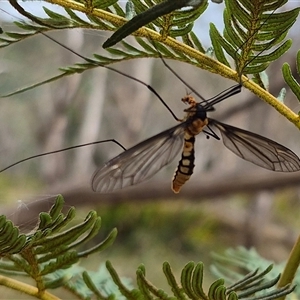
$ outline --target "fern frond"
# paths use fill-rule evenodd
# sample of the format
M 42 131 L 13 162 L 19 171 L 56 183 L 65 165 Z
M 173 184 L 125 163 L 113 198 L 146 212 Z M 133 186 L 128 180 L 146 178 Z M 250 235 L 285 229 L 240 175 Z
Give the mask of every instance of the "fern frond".
M 226 6 L 224 13 L 224 21 L 225 27 L 223 37 L 217 30 L 214 25 L 211 25 L 210 35 L 217 59 L 227 66 L 231 66 L 224 54 L 224 50 L 236 63 L 238 73 L 247 75 L 256 74 L 265 70 L 271 61 L 276 60 L 286 52 L 291 47 L 292 41 L 290 40 L 281 43 L 286 36 L 288 31 L 295 22 L 299 12 L 299 8 L 284 12 L 274 12 L 282 7 L 288 1 L 284 0 L 274 2 L 273 0 L 263 1 L 225 0 Z
M 112 299 L 124 300 L 126 299 L 120 292 L 118 288 L 113 281 L 111 277 L 104 264 L 101 264 L 96 271 L 87 271 L 83 268 L 77 265 L 72 266 L 69 270 L 61 270 L 55 273 L 56 276 L 60 278 L 65 276 L 67 278 L 70 274 L 72 275 L 69 281 L 64 283 L 63 286 L 69 290 L 73 292 L 74 295 L 79 295 L 81 299 L 90 299 L 95 296 L 99 299 L 107 300 Z M 121 282 L 129 289 L 133 289 L 132 282 L 130 278 L 121 277 Z M 55 277 L 53 277 L 50 282 L 55 281 Z
M 295 96 L 297 97 L 298 101 L 300 101 L 300 85 L 292 74 L 291 68 L 289 64 L 288 63 L 284 63 L 282 67 L 282 73 L 285 81 L 291 89 Z M 296 59 L 296 70 L 299 76 L 300 74 L 300 51 L 298 51 Z
M 235 249 L 227 249 L 224 255 L 213 253 L 212 255 L 214 262 L 211 268 L 212 273 L 217 277 L 226 277 L 226 281 L 227 281 L 234 286 L 238 282 L 244 278 L 243 273 L 251 272 L 251 270 L 260 269 L 265 269 L 266 271 L 264 278 L 266 280 L 266 284 L 272 284 L 272 280 L 274 280 L 274 284 L 276 284 L 275 279 L 279 280 L 278 275 L 280 273 L 286 268 L 286 263 L 275 264 L 272 262 L 263 258 L 253 249 L 247 249 L 243 247 L 239 247 Z M 296 274 L 293 283 L 298 286 L 300 282 L 300 276 Z M 300 296 L 300 292 L 296 289 L 294 292 L 298 299 Z M 294 268 L 297 269 L 298 265 L 293 261 L 292 263 Z M 270 269 L 268 269 L 271 263 L 273 267 Z M 285 281 L 285 286 L 287 283 Z
M 4 233 L 0 238 L 1 242 L 0 255 L 2 259 L 0 263 L 0 273 L 11 276 L 16 275 L 27 275 L 36 281 L 36 288 L 32 287 L 23 289 L 21 284 L 17 285 L 17 290 L 32 295 L 38 293 L 42 293 L 48 288 L 54 288 L 72 284 L 70 280 L 82 273 L 75 272 L 73 268 L 81 268 L 78 266 L 74 266 L 81 258 L 105 249 L 112 244 L 116 236 L 116 229 L 112 230 L 104 241 L 91 248 L 81 252 L 76 249 L 90 240 L 99 232 L 101 225 L 101 220 L 94 211 L 90 212 L 83 223 L 65 230 L 75 216 L 75 209 L 71 207 L 65 215 L 62 212 L 64 201 L 62 197 L 58 196 L 54 204 L 48 213 L 40 213 L 39 218 L 39 222 L 34 232 L 26 235 L 20 234 L 15 226 L 3 216 L 0 216 L 0 232 Z M 7 287 L 11 280 L 7 279 Z M 83 286 L 83 281 L 81 278 L 81 283 Z
M 89 70 L 99 67 L 104 67 L 114 72 L 121 73 L 117 70 L 109 66 L 109 65 L 127 60 L 137 59 L 142 58 L 159 58 L 162 56 L 165 58 L 172 58 L 182 62 L 190 63 L 196 66 L 198 65 L 197 61 L 191 61 L 191 58 L 180 50 L 176 48 L 172 51 L 173 50 L 168 48 L 161 42 L 155 42 L 155 47 L 153 47 L 153 41 L 149 42 L 142 39 L 137 38 L 137 41 L 140 46 L 140 49 L 133 46 L 125 42 L 121 42 L 124 46 L 124 50 L 112 48 L 106 49 L 111 55 L 111 57 L 101 55 L 97 54 L 93 54 L 94 58 L 84 58 L 86 62 L 82 63 L 77 63 L 71 66 L 60 68 L 61 74 L 55 76 L 43 81 L 25 87 L 9 93 L 1 95 L 1 97 L 9 97 L 13 95 L 19 94 L 37 87 L 57 80 L 66 76 L 69 76 L 78 73 L 82 73 Z
M 4 256 L 7 254 L 11 255 L 12 254 L 20 252 L 24 247 L 26 243 L 26 237 L 24 234 L 20 234 L 18 229 L 11 221 L 6 219 L 7 218 L 4 215 L 0 216 L 0 234 L 1 232 L 0 241 L 0 257 Z
M 61 233 L 62 229 L 74 218 L 75 212 L 72 207 L 66 215 L 62 214 L 63 198 L 59 196 L 49 212 L 40 214 L 40 220 L 35 232 L 26 235 L 26 241 L 17 253 L 11 253 L 7 242 L 8 247 L 1 251 L 0 273 L 11 276 L 16 275 L 28 275 L 36 281 L 36 288 L 13 280 L 8 277 L 0 276 L 0 284 L 10 287 L 32 296 L 43 299 L 54 299 L 46 290 L 63 286 L 76 295 L 86 299 L 95 295 L 100 299 L 155 299 L 184 299 L 225 300 L 252 299 L 269 300 L 284 296 L 292 292 L 295 288 L 287 286 L 280 288 L 273 288 L 279 278 L 278 273 L 270 278 L 271 266 L 267 266 L 263 272 L 255 271 L 243 276 L 238 273 L 238 277 L 233 280 L 231 286 L 226 286 L 224 279 L 220 278 L 211 284 L 207 292 L 203 286 L 204 269 L 202 263 L 189 262 L 182 270 L 179 283 L 172 271 L 171 266 L 167 262 L 163 264 L 163 271 L 173 295 L 169 295 L 164 291 L 151 283 L 146 277 L 145 266 L 140 266 L 137 271 L 137 289 L 134 289 L 129 281 L 120 277 L 112 266 L 110 262 L 105 263 L 110 276 L 101 268 L 96 272 L 87 272 L 81 267 L 75 264 L 81 256 L 85 256 L 108 245 L 107 241 L 113 238 L 108 238 L 99 246 L 84 252 L 80 255 L 74 248 L 93 237 L 100 228 L 99 219 L 94 212 L 89 213 L 84 222 Z M 226 261 L 235 261 L 237 266 L 242 266 L 244 261 L 251 261 L 242 249 L 239 253 L 231 251 L 229 256 L 222 259 Z M 5 233 L 11 226 L 5 218 L 0 217 L 0 231 Z M 256 256 L 252 252 L 253 260 L 257 261 Z M 17 238 L 12 238 L 12 245 Z M 16 234 L 6 235 L 12 237 Z M 249 264 L 249 268 L 254 266 Z M 76 242 L 79 239 L 81 243 Z
M 210 33 L 214 50 L 214 54 L 217 60 L 213 59 L 211 55 L 206 55 L 207 50 L 202 47 L 201 43 L 191 29 L 194 19 L 198 16 L 194 15 L 197 10 L 192 10 L 185 12 L 175 12 L 159 18 L 147 27 L 142 27 L 134 33 L 135 37 L 143 37 L 143 42 L 138 38 L 139 47 L 129 47 L 127 42 L 122 50 L 112 50 L 116 57 L 102 54 L 96 56 L 92 59 L 79 56 L 86 61 L 61 69 L 62 73 L 46 80 L 1 96 L 10 96 L 75 73 L 80 73 L 95 67 L 106 67 L 110 64 L 121 61 L 145 57 L 159 57 L 151 45 L 155 44 L 158 50 L 164 49 L 163 57 L 189 63 L 205 70 L 236 81 L 240 83 L 243 82 L 243 86 L 268 103 L 300 129 L 300 121 L 298 115 L 294 113 L 280 101 L 266 91 L 260 73 L 273 61 L 279 57 L 290 48 L 291 40 L 283 41 L 289 29 L 294 23 L 300 8 L 278 13 L 273 11 L 282 7 L 286 0 L 275 1 L 271 0 L 265 1 L 225 0 L 226 9 L 224 13 L 224 21 L 225 25 L 224 36 L 219 33 L 212 23 Z M 69 15 L 69 24 L 74 27 L 114 30 L 124 24 L 126 14 L 116 2 L 104 9 L 93 8 L 91 12 L 89 5 L 69 0 L 51 0 L 51 3 L 58 4 L 68 9 Z M 16 36 L 15 40 L 8 36 L 3 42 L 4 46 L 37 33 L 37 27 L 34 34 L 30 31 L 21 36 Z M 75 10 L 86 13 L 90 22 L 82 21 L 79 17 L 75 17 Z M 228 55 L 232 57 L 236 65 L 237 71 L 230 67 L 231 63 L 228 59 Z M 253 81 L 240 75 L 253 74 Z M 169 35 L 180 36 L 184 42 L 174 39 Z M 147 7 L 157 2 L 145 1 Z M 59 20 L 60 16 L 49 14 L 55 19 Z M 140 1 L 135 0 L 137 12 Z M 184 25 L 183 19 L 192 22 Z M 70 28 L 70 25 L 64 25 L 60 28 Z M 204 7 L 199 7 L 199 15 Z M 43 25 L 49 30 L 54 28 Z M 118 72 L 112 68 L 107 67 L 111 70 Z M 161 35 L 155 30 L 160 30 Z M 144 3 L 141 9 L 145 9 Z M 77 21 L 80 25 L 74 25 Z
M 137 15 L 127 22 L 120 28 L 108 39 L 103 43 L 103 48 L 107 48 L 114 45 L 143 26 L 145 26 L 151 22 L 153 23 L 147 26 L 155 31 L 155 27 L 157 27 L 161 33 L 162 37 L 173 36 L 171 37 L 181 36 L 188 33 L 192 30 L 194 21 L 204 12 L 208 5 L 207 0 L 203 1 L 200 0 L 192 2 L 188 0 L 167 0 L 162 2 L 157 0 L 153 1 L 149 1 L 145 4 L 136 0 L 131 0 L 135 9 L 135 11 L 130 13 Z M 174 11 L 189 5 L 193 5 L 195 9 L 183 11 Z
M 27 11 L 19 4 L 17 0 L 9 0 L 10 4 L 22 15 L 28 18 L 37 24 L 48 27 L 54 29 L 64 29 L 69 27 L 73 23 L 69 19 L 55 12 L 51 11 L 44 7 L 45 13 L 51 18 L 41 18 L 34 15 Z M 94 11 L 94 10 L 98 10 L 102 16 L 102 10 L 109 10 L 109 6 L 116 7 L 117 0 L 107 0 L 103 1 L 95 0 L 87 1 L 83 3 L 79 1 L 62 0 L 57 3 L 54 1 L 47 1 L 54 4 L 58 4 L 63 7 L 69 8 L 83 12 L 88 15 Z
M 52 27 L 58 27 L 54 24 L 60 24 L 60 27 L 57 29 L 61 29 L 84 28 L 89 29 L 108 30 L 110 27 L 98 18 L 89 17 L 91 22 L 88 22 L 79 17 L 74 11 L 68 8 L 64 8 L 69 17 L 59 14 L 43 6 L 44 11 L 50 18 L 45 21 L 43 25 L 40 24 L 30 23 L 22 20 L 13 22 L 15 25 L 22 30 L 22 32 L 10 31 L 5 32 L 0 38 L 0 48 L 3 48 L 15 43 L 19 42 L 25 39 L 38 34 L 44 33 L 53 29 Z
M 263 272 L 259 273 L 258 270 L 250 273 L 229 287 L 224 286 L 224 279 L 221 278 L 212 283 L 207 292 L 204 292 L 203 283 L 203 264 L 199 263 L 189 262 L 183 269 L 181 273 L 181 286 L 177 281 L 168 262 L 163 263 L 163 270 L 167 281 L 172 291 L 173 295 L 169 295 L 164 291 L 153 285 L 150 281 L 146 279 L 145 268 L 143 265 L 138 268 L 137 273 L 137 278 L 138 290 L 131 291 L 124 286 L 110 262 L 107 262 L 106 266 L 115 283 L 119 288 L 120 292 L 128 299 L 178 299 L 183 300 L 190 299 L 195 300 L 199 299 L 208 300 L 218 300 L 249 299 L 253 300 L 257 299 L 264 300 L 268 300 L 275 299 L 283 295 L 287 295 L 293 291 L 295 287 L 287 287 L 277 289 L 273 287 L 277 282 L 279 278 L 278 274 L 273 280 L 265 280 L 265 276 L 271 271 L 272 266 L 267 267 Z
M 294 23 L 299 12 L 299 8 L 280 13 L 274 13 L 273 10 L 278 10 L 287 0 L 275 1 L 252 1 L 249 5 L 248 1 L 242 0 L 235 0 L 233 1 L 226 1 L 226 8 L 224 12 L 224 20 L 225 26 L 224 37 L 221 36 L 213 25 L 211 25 L 211 38 L 218 60 L 227 66 L 231 66 L 223 52 L 225 50 L 234 60 L 238 67 L 239 74 L 256 74 L 264 70 L 270 62 L 280 57 L 291 46 L 291 41 L 287 41 L 281 45 L 279 45 L 286 35 L 289 29 Z M 73 5 L 75 9 L 87 13 L 89 19 L 94 21 L 94 24 L 83 21 L 69 8 L 73 6 L 66 0 L 57 3 L 66 8 L 70 18 L 65 17 L 49 10 L 45 10 L 54 24 L 59 22 L 64 23 L 68 23 L 68 27 L 64 25 L 59 28 L 70 28 L 79 27 L 106 30 L 112 30 L 111 26 L 118 26 L 120 18 L 124 17 L 125 13 L 115 2 L 105 1 L 101 9 L 105 9 L 110 12 L 114 9 L 116 14 L 114 16 L 98 10 L 100 7 L 92 7 L 94 11 L 88 11 L 89 7 L 78 7 Z M 200 7 L 192 10 L 176 11 L 166 16 L 160 17 L 154 20 L 153 24 L 148 24 L 149 28 L 159 31 L 166 40 L 164 43 L 173 49 L 177 48 L 169 37 L 181 37 L 187 41 L 189 39 L 189 45 L 194 46 L 189 37 L 189 33 L 194 37 L 191 31 L 194 21 L 203 13 L 207 6 L 207 1 L 203 1 Z M 145 37 L 149 39 L 158 41 L 162 37 L 147 29 L 142 29 L 135 32 L 136 35 Z M 138 14 L 148 9 L 150 4 L 153 5 L 160 1 L 149 1 L 147 6 L 140 1 L 134 0 L 135 9 Z M 11 43 L 10 39 L 3 39 L 4 45 Z M 268 53 L 264 53 L 276 45 L 278 46 Z M 206 61 L 204 65 L 211 65 L 213 61 Z M 195 59 L 195 55 L 191 50 L 189 55 Z M 37 28 L 35 30 L 42 30 L 45 28 Z M 181 47 L 178 51 L 184 52 Z M 55 0 L 50 3 L 56 3 Z M 177 57 L 168 57 L 175 59 Z M 26 35 L 24 32 L 24 39 Z

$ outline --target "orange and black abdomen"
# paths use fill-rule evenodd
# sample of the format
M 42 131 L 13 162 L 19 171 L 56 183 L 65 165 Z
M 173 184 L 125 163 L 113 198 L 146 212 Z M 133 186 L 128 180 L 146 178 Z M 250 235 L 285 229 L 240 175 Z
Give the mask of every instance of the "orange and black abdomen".
M 183 102 L 188 104 L 191 106 L 186 110 L 187 114 L 186 119 L 187 125 L 185 129 L 182 156 L 178 166 L 175 172 L 172 183 L 172 189 L 174 193 L 179 193 L 181 188 L 186 181 L 190 178 L 193 172 L 195 156 L 194 155 L 194 150 L 195 136 L 202 132 L 203 128 L 208 125 L 208 120 L 206 116 L 206 112 L 204 108 L 198 103 L 195 100 L 192 96 L 188 95 L 182 99 Z
M 189 179 L 193 172 L 194 166 L 194 159 L 195 161 L 194 150 L 195 136 L 189 134 L 186 130 L 184 137 L 184 144 L 181 159 L 177 168 L 174 175 L 172 183 L 172 189 L 175 193 L 179 193 L 182 186 Z

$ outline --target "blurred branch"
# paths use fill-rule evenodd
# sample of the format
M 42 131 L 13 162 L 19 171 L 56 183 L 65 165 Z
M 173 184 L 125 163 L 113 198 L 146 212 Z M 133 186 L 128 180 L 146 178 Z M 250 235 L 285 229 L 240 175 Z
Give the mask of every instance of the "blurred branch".
M 198 202 L 218 197 L 224 197 L 232 194 L 241 193 L 257 193 L 261 191 L 274 191 L 279 189 L 298 186 L 300 179 L 300 173 L 296 173 L 282 174 L 269 172 L 268 175 L 265 171 L 258 173 L 248 173 L 247 176 L 224 176 L 220 177 L 210 176 L 203 176 L 198 182 L 191 180 L 183 189 L 179 196 L 175 196 L 170 187 L 171 183 L 171 179 L 167 181 L 157 180 L 152 180 L 148 182 L 110 194 L 101 194 L 93 192 L 89 187 L 75 187 L 62 182 L 59 186 L 54 186 L 45 192 L 47 194 L 57 194 L 61 192 L 67 204 L 78 207 L 83 206 L 106 204 L 116 205 L 126 202 L 137 202 L 142 204 L 148 201 L 154 202 L 163 199 L 168 199 L 175 198 L 179 199 L 184 198 L 189 200 Z M 20 213 L 18 221 L 20 224 L 35 218 L 44 208 L 54 196 L 44 201 L 31 201 L 28 205 L 29 208 L 24 215 Z M 13 208 L 2 209 L 2 214 L 9 215 L 15 213 L 15 204 Z
M 263 190 L 275 190 L 299 185 L 300 173 L 281 174 L 277 173 L 260 173 L 256 172 L 245 176 L 240 175 L 238 176 L 207 177 L 203 176 L 198 182 L 192 181 L 185 186 L 180 194 L 180 198 L 186 198 L 191 201 L 202 201 L 208 198 L 222 197 L 238 193 L 256 193 Z M 67 201 L 72 199 L 72 205 L 88 204 L 96 201 L 113 203 L 115 204 L 123 202 L 139 202 L 159 200 L 163 198 L 176 198 L 171 189 L 171 177 L 169 181 L 155 180 L 114 193 L 106 194 L 95 193 L 89 188 L 69 189 L 62 193 Z M 51 193 L 55 193 L 63 190 L 63 187 L 50 189 Z

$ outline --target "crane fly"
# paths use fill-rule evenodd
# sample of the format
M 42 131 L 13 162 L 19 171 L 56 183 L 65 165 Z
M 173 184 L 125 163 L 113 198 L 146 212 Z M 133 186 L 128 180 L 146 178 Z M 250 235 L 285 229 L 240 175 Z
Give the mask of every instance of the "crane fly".
M 300 170 L 300 159 L 294 152 L 282 145 L 274 141 L 262 136 L 218 121 L 207 117 L 207 112 L 214 109 L 214 105 L 233 95 L 240 93 L 242 87 L 241 82 L 216 96 L 208 100 L 197 102 L 190 94 L 181 99 L 184 103 L 190 105 L 189 109 L 185 109 L 186 115 L 183 121 L 177 118 L 165 102 L 153 89 L 148 87 L 171 113 L 175 119 L 181 123 L 150 138 L 125 151 L 116 157 L 107 162 L 104 166 L 97 169 L 92 177 L 92 189 L 96 192 L 108 193 L 122 188 L 140 183 L 156 174 L 159 170 L 170 163 L 180 151 L 182 151 L 181 158 L 172 180 L 172 191 L 179 194 L 181 188 L 193 173 L 195 156 L 194 143 L 195 145 L 195 136 L 202 132 L 219 140 L 219 136 L 214 132 L 213 128 L 217 128 L 220 132 L 223 143 L 226 147 L 238 156 L 247 161 L 269 170 L 281 172 L 294 172 Z M 193 92 L 202 99 L 204 98 L 198 93 L 169 66 L 161 56 L 162 63 L 183 83 Z M 104 43 L 104 47 L 107 46 L 109 40 Z
M 265 137 L 221 122 L 207 117 L 207 112 L 213 109 L 214 105 L 231 96 L 240 92 L 241 86 L 235 85 L 224 92 L 206 101 L 198 102 L 190 95 L 185 96 L 181 101 L 191 106 L 183 111 L 187 112 L 185 118 L 181 123 L 150 138 L 125 151 L 109 161 L 102 167 L 98 168 L 95 172 L 92 178 L 92 188 L 95 192 L 106 193 L 140 183 L 150 178 L 162 168 L 170 163 L 181 150 L 181 159 L 175 172 L 172 182 L 172 189 L 175 193 L 179 193 L 182 186 L 191 177 L 194 167 L 194 148 L 195 136 L 202 132 L 219 140 L 218 135 L 214 132 L 213 128 L 217 128 L 220 132 L 223 143 L 228 149 L 243 159 L 266 169 L 281 172 L 292 172 L 300 170 L 300 161 L 297 155 L 289 149 L 282 145 Z
M 107 193 L 143 182 L 151 177 L 168 164 L 182 151 L 181 157 L 172 182 L 172 189 L 175 193 L 179 193 L 181 188 L 192 175 L 194 167 L 195 152 L 194 148 L 195 136 L 202 132 L 218 140 L 222 139 L 224 146 L 243 159 L 268 170 L 283 172 L 294 172 L 300 170 L 300 159 L 294 152 L 272 140 L 254 133 L 235 127 L 207 117 L 207 112 L 214 110 L 214 105 L 236 94 L 240 93 L 242 85 L 238 84 L 230 88 L 210 99 L 197 102 L 191 95 L 187 95 L 181 100 L 190 107 L 184 110 L 186 114 L 184 119 L 178 119 L 166 103 L 152 87 L 138 79 L 113 68 L 98 63 L 98 65 L 127 77 L 147 87 L 161 102 L 169 111 L 179 124 L 152 137 L 123 152 L 95 171 L 91 181 L 92 189 L 96 192 Z M 36 155 L 26 158 L 11 165 L 0 171 L 1 172 L 29 159 L 89 145 L 111 141 L 116 143 L 124 149 L 116 140 L 104 140 L 75 146 Z M 43 35 L 89 63 L 95 63 L 90 59 L 84 57 L 43 32 L 39 32 Z M 162 61 L 167 68 L 193 92 L 202 99 L 201 95 L 197 92 L 174 71 L 161 56 Z M 221 138 L 215 133 L 214 128 L 219 130 Z

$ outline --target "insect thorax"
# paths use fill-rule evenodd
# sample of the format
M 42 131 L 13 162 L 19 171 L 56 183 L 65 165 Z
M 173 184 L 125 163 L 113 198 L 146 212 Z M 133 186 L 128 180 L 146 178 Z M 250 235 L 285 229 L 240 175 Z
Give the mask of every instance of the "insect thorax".
M 190 107 L 189 108 L 184 110 L 187 114 L 186 115 L 186 119 L 188 126 L 187 125 L 188 132 L 191 136 L 196 135 L 198 135 L 208 123 L 207 114 L 206 115 L 206 110 L 201 104 L 196 102 L 193 96 L 188 95 L 183 98 L 182 99 L 183 102 L 190 105 Z

